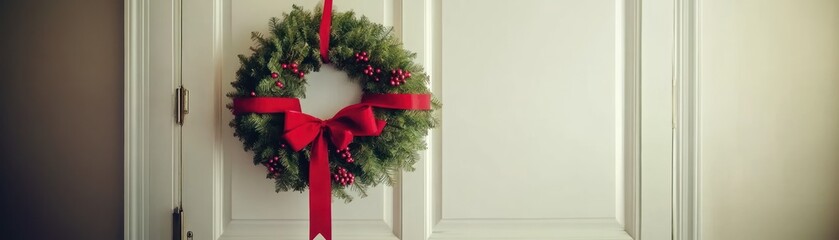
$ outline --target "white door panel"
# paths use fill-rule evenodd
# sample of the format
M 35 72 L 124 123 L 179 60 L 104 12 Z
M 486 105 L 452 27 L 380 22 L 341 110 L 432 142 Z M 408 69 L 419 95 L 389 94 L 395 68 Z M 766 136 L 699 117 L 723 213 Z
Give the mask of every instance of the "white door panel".
M 500 1 L 443 1 L 443 20 L 443 97 L 446 101 L 443 110 L 443 219 L 497 219 L 616 218 L 616 161 L 623 161 L 621 132 L 623 102 L 616 89 L 623 87 L 624 78 L 617 65 L 623 63 L 621 49 L 615 45 L 623 42 L 616 25 L 616 1 L 529 1 L 525 4 Z
M 527 1 L 514 3 L 499 1 L 442 1 L 442 95 L 444 100 L 438 204 L 433 207 L 440 212 L 439 223 L 433 229 L 432 239 L 483 239 L 496 237 L 516 239 L 574 238 L 589 239 L 631 239 L 624 228 L 626 197 L 624 182 L 631 182 L 624 173 L 624 114 L 624 1 Z

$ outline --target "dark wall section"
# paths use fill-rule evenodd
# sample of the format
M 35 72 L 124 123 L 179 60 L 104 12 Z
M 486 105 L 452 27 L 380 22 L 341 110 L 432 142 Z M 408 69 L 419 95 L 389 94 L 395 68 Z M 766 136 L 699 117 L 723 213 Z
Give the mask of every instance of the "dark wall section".
M 123 133 L 123 0 L 0 0 L 0 239 L 121 239 L 123 230 Z

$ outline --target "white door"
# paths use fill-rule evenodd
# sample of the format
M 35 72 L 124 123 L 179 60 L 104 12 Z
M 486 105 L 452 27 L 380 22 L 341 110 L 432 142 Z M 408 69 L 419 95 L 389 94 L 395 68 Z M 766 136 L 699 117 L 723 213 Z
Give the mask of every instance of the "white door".
M 650 105 L 646 128 L 653 130 L 641 143 L 640 89 L 646 89 L 644 101 L 665 103 L 670 101 L 667 61 L 642 65 L 639 61 L 639 7 L 636 1 L 610 0 L 582 1 L 531 0 L 527 1 L 344 0 L 335 2 L 336 11 L 351 10 L 394 29 L 394 34 L 401 36 L 406 48 L 419 54 L 416 61 L 425 65 L 435 95 L 443 101 L 442 124 L 427 138 L 430 148 L 414 172 L 404 174 L 400 185 L 370 190 L 369 197 L 346 204 L 340 201 L 333 202 L 334 239 L 641 239 L 668 239 L 670 228 L 669 104 Z M 249 54 L 250 31 L 267 32 L 268 20 L 290 10 L 293 3 L 312 10 L 319 0 L 278 1 L 274 0 L 183 0 L 183 83 L 190 91 L 190 111 L 183 129 L 183 201 L 187 214 L 186 228 L 197 239 L 307 239 L 308 194 L 295 192 L 274 193 L 272 181 L 264 177 L 263 169 L 254 165 L 227 124 L 233 116 L 224 106 L 231 101 L 225 95 L 238 67 L 237 54 Z M 355 102 L 360 94 L 341 73 L 325 68 L 321 73 L 309 74 L 308 98 L 302 101 L 303 111 L 326 118 L 340 108 Z M 639 85 L 639 69 L 663 71 L 644 83 L 657 86 Z M 670 59 L 667 48 L 646 52 L 648 58 Z M 652 23 L 644 29 L 661 30 L 666 37 L 672 25 Z M 649 161 L 639 164 L 640 146 L 650 146 Z M 671 4 L 657 7 L 644 6 L 644 11 L 669 13 Z

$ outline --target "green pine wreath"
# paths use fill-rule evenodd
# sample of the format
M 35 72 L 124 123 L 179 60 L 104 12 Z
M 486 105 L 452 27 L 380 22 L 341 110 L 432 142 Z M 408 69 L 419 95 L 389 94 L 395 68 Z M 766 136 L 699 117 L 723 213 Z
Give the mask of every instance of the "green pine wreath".
M 324 62 L 320 55 L 318 30 L 322 11 L 319 6 L 313 11 L 307 11 L 296 5 L 292 11 L 283 15 L 282 19 L 270 18 L 270 34 L 266 36 L 258 32 L 253 32 L 251 37 L 256 43 L 250 56 L 239 55 L 241 66 L 236 75 L 236 80 L 230 84 L 236 89 L 227 96 L 231 98 L 250 97 L 282 97 L 305 98 L 307 81 L 306 74 L 319 70 Z M 394 184 L 400 171 L 413 171 L 413 166 L 419 159 L 418 152 L 427 148 L 424 138 L 437 123 L 432 111 L 412 110 L 374 109 L 376 118 L 388 122 L 379 137 L 356 137 L 347 149 L 337 150 L 330 145 L 329 163 L 332 174 L 332 195 L 349 202 L 353 198 L 345 189 L 357 191 L 361 197 L 366 196 L 366 188 L 383 183 Z M 391 34 L 392 29 L 370 21 L 364 16 L 358 17 L 351 12 L 333 12 L 329 54 L 329 62 L 338 69 L 346 72 L 350 79 L 358 83 L 364 93 L 392 93 L 431 94 L 428 85 L 429 77 L 424 73 L 422 67 L 414 63 L 415 54 L 404 49 L 400 41 Z M 254 152 L 253 164 L 265 166 L 268 171 L 266 177 L 275 180 L 275 191 L 304 191 L 308 186 L 309 150 L 294 152 L 282 140 L 284 118 L 282 113 L 267 114 L 249 113 L 236 115 L 229 125 L 235 129 L 234 135 L 242 141 L 245 149 Z M 436 99 L 432 101 L 433 109 L 439 109 L 440 103 Z

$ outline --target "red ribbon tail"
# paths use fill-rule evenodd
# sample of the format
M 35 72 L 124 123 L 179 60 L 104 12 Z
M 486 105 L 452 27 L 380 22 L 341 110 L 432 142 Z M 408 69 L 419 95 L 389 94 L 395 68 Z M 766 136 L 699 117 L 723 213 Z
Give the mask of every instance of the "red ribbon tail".
M 323 236 L 326 240 L 332 240 L 331 221 L 331 186 L 330 173 L 328 161 L 328 150 L 324 132 L 320 132 L 316 138 L 312 146 L 310 158 L 309 181 L 310 228 L 310 240 L 315 238 L 319 234 Z
M 331 217 L 331 183 L 329 166 L 328 161 L 328 152 L 326 140 L 323 132 L 321 130 L 312 146 L 310 158 L 309 180 L 310 194 L 309 199 L 310 207 L 310 235 L 309 240 L 314 239 L 320 234 L 327 240 L 332 240 Z M 329 45 L 331 28 L 332 10 L 332 0 L 324 0 L 322 17 L 319 32 L 320 40 L 319 47 L 322 60 L 325 64 L 329 62 Z

